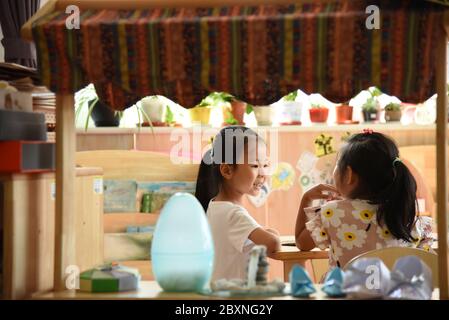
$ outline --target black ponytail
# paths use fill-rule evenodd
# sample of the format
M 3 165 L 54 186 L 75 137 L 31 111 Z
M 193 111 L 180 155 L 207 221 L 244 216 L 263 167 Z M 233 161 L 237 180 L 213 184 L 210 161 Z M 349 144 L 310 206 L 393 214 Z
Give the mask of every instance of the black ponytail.
M 200 164 L 196 185 L 195 196 L 198 199 L 205 211 L 207 210 L 209 203 L 218 193 L 223 180 L 220 170 L 220 164 L 225 163 L 233 165 L 236 164 L 243 151 L 243 147 L 247 145 L 250 138 L 261 139 L 254 131 L 244 126 L 234 125 L 236 126 L 228 126 L 220 130 L 213 141 L 212 148 L 205 153 Z M 240 137 L 244 141 L 237 141 Z M 229 150 L 229 146 L 233 147 Z
M 416 193 L 417 189 L 416 182 L 410 171 L 402 161 L 394 161 L 394 180 L 390 187 L 385 190 L 384 193 L 383 201 L 380 199 L 378 219 L 384 221 L 390 231 L 395 238 L 405 240 L 410 242 L 416 240 L 412 238 L 411 233 L 416 215 L 416 202 L 417 204 Z
M 417 187 L 415 179 L 408 168 L 399 158 L 399 152 L 397 147 L 391 139 L 380 133 L 370 133 L 356 134 L 349 139 L 347 145 L 343 147 L 338 162 L 338 169 L 341 177 L 348 166 L 359 176 L 359 184 L 351 196 L 351 198 L 367 199 L 370 203 L 378 205 L 377 218 L 379 225 L 385 224 L 393 236 L 397 239 L 401 239 L 410 242 L 414 240 L 411 233 L 416 216 L 416 208 L 417 204 L 416 193 Z
M 217 195 L 219 191 L 219 187 L 222 182 L 222 177 L 219 170 L 219 165 L 214 163 L 212 157 L 212 148 L 204 154 L 200 165 L 196 184 L 195 196 L 201 204 L 204 210 L 207 211 L 208 206 L 211 199 Z

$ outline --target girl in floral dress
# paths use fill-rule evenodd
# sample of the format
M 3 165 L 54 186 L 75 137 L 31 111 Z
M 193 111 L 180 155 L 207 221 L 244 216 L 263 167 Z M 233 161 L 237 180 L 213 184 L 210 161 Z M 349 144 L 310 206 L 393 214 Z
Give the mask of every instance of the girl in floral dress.
M 368 131 L 351 137 L 340 152 L 334 171 L 335 186 L 329 185 L 318 185 L 305 192 L 301 201 L 296 223 L 295 236 L 297 248 L 307 251 L 317 247 L 323 250 L 329 248 L 329 267 L 342 267 L 354 257 L 365 252 L 386 247 L 401 246 L 411 246 L 429 250 L 432 242 L 431 222 L 429 218 L 417 217 L 416 182 L 409 170 L 399 158 L 398 148 L 393 141 L 380 133 Z M 311 207 L 312 201 L 319 199 L 331 200 L 321 206 Z

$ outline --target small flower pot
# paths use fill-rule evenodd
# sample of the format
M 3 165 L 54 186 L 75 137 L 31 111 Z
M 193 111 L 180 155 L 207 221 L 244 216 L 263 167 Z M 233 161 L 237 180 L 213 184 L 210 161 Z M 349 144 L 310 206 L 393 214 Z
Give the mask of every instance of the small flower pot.
M 190 118 L 192 123 L 192 124 L 199 123 L 202 125 L 209 125 L 211 111 L 211 107 L 196 107 L 189 109 Z
M 279 122 L 282 125 L 300 125 L 301 123 L 301 103 L 296 101 L 280 101 L 276 106 Z
M 396 121 L 400 121 L 402 116 L 402 111 L 400 110 L 393 111 L 389 110 L 386 110 L 385 113 L 385 120 L 388 122 Z
M 235 120 L 236 119 L 238 122 L 238 124 L 243 125 L 244 125 L 244 121 L 243 121 L 246 108 L 247 104 L 244 102 L 236 100 L 233 100 L 231 103 L 231 112 Z
M 353 113 L 353 107 L 348 105 L 339 105 L 341 106 L 336 106 L 336 113 L 337 123 L 346 123 L 352 121 Z
M 243 120 L 246 109 L 246 103 L 241 101 L 235 100 L 234 99 L 231 103 L 231 107 L 223 107 L 223 120 L 225 124 L 230 124 L 226 121 L 230 119 L 234 119 L 238 122 L 235 124 L 243 125 L 245 124 Z
M 257 122 L 259 126 L 271 126 L 275 117 L 275 108 L 272 106 L 254 106 L 253 109 Z
M 323 123 L 327 122 L 329 111 L 329 110 L 330 109 L 322 107 L 324 108 L 313 108 L 309 109 L 309 113 L 311 122 L 316 123 Z
M 91 116 L 94 122 L 96 127 L 118 127 L 120 123 L 120 117 L 116 114 L 115 114 L 114 110 L 104 103 L 102 101 L 98 100 L 95 105 L 92 109 Z M 89 108 L 93 102 L 94 101 L 89 101 Z
M 151 97 L 147 97 L 143 99 L 142 98 L 141 104 L 142 108 L 145 113 L 146 116 L 150 119 L 152 123 L 165 123 L 166 118 L 166 114 L 167 108 L 165 104 L 157 98 Z M 143 119 L 147 122 L 148 119 Z
M 363 113 L 363 117 L 365 122 L 369 122 L 378 121 L 379 119 L 379 112 L 377 111 L 367 111 L 363 110 L 362 113 Z

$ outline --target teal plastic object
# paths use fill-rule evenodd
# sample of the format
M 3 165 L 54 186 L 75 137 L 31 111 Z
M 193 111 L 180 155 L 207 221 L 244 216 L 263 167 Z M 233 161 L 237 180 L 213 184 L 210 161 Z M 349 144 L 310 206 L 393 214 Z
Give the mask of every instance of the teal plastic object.
M 192 195 L 188 193 L 175 193 L 166 203 L 162 210 L 154 232 L 151 250 L 152 268 L 156 280 L 164 291 L 173 292 L 203 292 L 208 289 L 213 270 L 214 248 L 211 232 L 204 210 L 198 200 Z
M 307 272 L 304 268 L 297 264 L 295 264 L 292 268 L 290 272 L 289 277 L 291 289 L 291 295 L 295 297 L 301 297 L 305 298 L 310 296 L 309 295 L 316 292 L 315 288 L 312 281 Z
M 329 297 L 341 297 L 345 295 L 343 291 L 343 280 L 344 274 L 342 270 L 338 267 L 334 267 L 326 276 L 325 281 L 321 291 L 325 292 Z

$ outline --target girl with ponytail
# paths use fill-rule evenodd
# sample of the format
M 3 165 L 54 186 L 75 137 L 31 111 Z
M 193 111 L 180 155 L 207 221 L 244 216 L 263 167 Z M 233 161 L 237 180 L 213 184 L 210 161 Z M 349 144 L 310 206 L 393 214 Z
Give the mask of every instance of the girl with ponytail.
M 318 185 L 305 192 L 301 201 L 296 224 L 295 235 L 297 247 L 303 250 L 310 250 L 316 246 L 322 249 L 329 248 L 330 267 L 343 266 L 354 257 L 368 251 L 393 246 L 413 246 L 429 250 L 432 242 L 430 221 L 417 216 L 416 182 L 408 168 L 400 159 L 398 148 L 392 140 L 380 133 L 365 129 L 364 133 L 353 135 L 339 153 L 334 171 L 334 185 Z M 318 199 L 332 200 L 319 207 L 311 207 L 312 201 Z
M 268 256 L 280 249 L 279 233 L 275 230 L 262 227 L 251 216 L 243 205 L 243 198 L 245 194 L 256 196 L 269 176 L 269 161 L 266 155 L 266 147 L 264 141 L 252 130 L 243 126 L 229 126 L 222 129 L 214 139 L 211 150 L 206 152 L 200 165 L 197 181 L 195 195 L 205 210 L 210 225 L 215 247 L 213 281 L 220 279 L 246 279 L 246 272 L 250 249 L 256 244 L 266 246 Z

